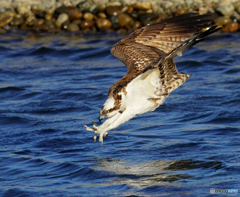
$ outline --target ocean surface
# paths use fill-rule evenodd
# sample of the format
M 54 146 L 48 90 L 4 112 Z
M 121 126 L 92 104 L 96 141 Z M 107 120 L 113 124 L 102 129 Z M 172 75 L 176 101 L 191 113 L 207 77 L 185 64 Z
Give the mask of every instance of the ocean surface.
M 239 189 L 238 194 L 224 194 L 220 196 L 240 196 L 240 37 L 239 33 L 232 34 L 216 33 L 175 59 L 179 71 L 192 75 L 190 79 L 179 88 L 171 93 L 163 105 L 155 111 L 140 115 L 115 129 L 109 132 L 102 145 L 98 142 L 94 144 L 93 133 L 85 130 L 84 123 L 92 127 L 92 121 L 98 122 L 99 111 L 107 97 L 108 88 L 125 74 L 126 68 L 121 62 L 110 54 L 111 47 L 118 41 L 126 35 L 112 34 L 78 35 L 37 35 L 15 34 L 0 35 L 0 196 L 7 197 L 62 197 L 69 196 L 73 197 L 82 196 L 218 196 L 209 193 L 211 188 L 215 189 L 215 193 L 224 192 L 228 189 Z

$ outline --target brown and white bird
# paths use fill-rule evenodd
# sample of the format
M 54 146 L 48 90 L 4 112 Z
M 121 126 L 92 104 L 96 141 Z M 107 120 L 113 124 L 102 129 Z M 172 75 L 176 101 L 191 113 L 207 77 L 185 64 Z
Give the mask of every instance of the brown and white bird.
M 207 36 L 221 29 L 213 25 L 213 18 L 211 14 L 200 15 L 197 13 L 188 13 L 150 25 L 140 28 L 114 45 L 111 50 L 111 53 L 125 64 L 128 70 L 124 76 L 110 87 L 108 94 L 108 98 L 100 111 L 99 121 L 105 118 L 108 118 L 102 125 L 98 126 L 94 123 L 92 128 L 85 125 L 87 130 L 95 132 L 94 139 L 96 142 L 97 134 L 99 134 L 99 141 L 103 143 L 103 135 L 107 135 L 107 131 L 111 130 L 126 122 L 135 116 L 146 112 L 153 111 L 163 103 L 170 93 L 184 83 L 191 75 L 183 73 L 179 73 L 173 60 L 174 56 L 181 56 L 183 52 L 190 48 L 197 43 L 203 40 Z M 204 28 L 208 30 L 203 31 Z

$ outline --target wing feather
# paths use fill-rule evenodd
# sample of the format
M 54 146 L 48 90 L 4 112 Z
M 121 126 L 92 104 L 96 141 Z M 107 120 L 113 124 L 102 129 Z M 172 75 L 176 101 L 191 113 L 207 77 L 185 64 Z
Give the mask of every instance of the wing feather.
M 171 51 L 175 48 L 181 45 L 193 35 L 201 30 L 205 27 L 211 26 L 212 22 L 213 22 L 211 14 L 200 15 L 197 13 L 190 13 L 182 15 L 162 21 L 161 22 L 146 26 L 139 29 L 134 32 L 114 45 L 110 52 L 119 59 L 126 65 L 128 69 L 128 73 L 135 73 L 136 76 L 142 71 L 153 61 L 162 56 L 163 56 Z
M 142 45 L 142 44 L 134 42 L 131 43 L 123 43 L 115 45 L 116 46 L 111 49 L 111 53 L 124 63 L 127 67 L 128 69 L 128 73 L 131 72 L 138 73 L 145 69 L 151 62 L 161 56 L 165 55 L 165 53 L 158 49 L 151 46 Z
M 173 60 L 176 55 L 180 55 L 195 44 L 203 40 L 204 37 L 217 31 L 216 26 L 213 26 L 213 16 L 209 14 L 202 15 L 198 15 L 198 13 L 190 13 L 179 16 L 161 22 L 143 27 L 137 30 L 124 39 L 121 40 L 112 47 L 111 53 L 120 60 L 127 66 L 128 70 L 124 77 L 113 85 L 109 90 L 109 94 L 114 94 L 124 87 L 141 73 L 143 79 L 152 69 L 159 67 L 162 63 L 164 69 L 160 76 L 166 83 L 176 78 L 176 81 L 180 75 L 185 81 L 189 76 L 179 73 Z M 202 31 L 202 28 L 212 27 L 210 29 L 200 34 L 196 34 Z

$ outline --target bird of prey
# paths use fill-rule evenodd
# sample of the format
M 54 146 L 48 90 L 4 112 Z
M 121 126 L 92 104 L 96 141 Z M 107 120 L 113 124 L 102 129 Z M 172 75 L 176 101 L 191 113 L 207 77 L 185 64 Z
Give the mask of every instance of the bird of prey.
M 135 116 L 146 112 L 153 111 L 163 103 L 170 93 L 184 83 L 191 75 L 183 72 L 179 73 L 173 59 L 176 56 L 181 56 L 183 52 L 190 48 L 197 43 L 203 40 L 207 36 L 221 29 L 214 25 L 212 14 L 199 15 L 198 13 L 190 13 L 178 16 L 153 24 L 138 29 L 127 37 L 121 40 L 112 47 L 111 53 L 125 64 L 128 70 L 126 74 L 118 81 L 111 86 L 108 92 L 108 97 L 105 103 L 100 110 L 99 122 L 106 117 L 108 119 L 98 127 L 96 123 L 93 123 L 93 129 L 85 125 L 86 129 L 95 133 L 94 138 L 95 142 L 99 133 L 99 141 L 103 143 L 103 136 L 108 135 L 107 131 L 111 130 L 126 122 Z

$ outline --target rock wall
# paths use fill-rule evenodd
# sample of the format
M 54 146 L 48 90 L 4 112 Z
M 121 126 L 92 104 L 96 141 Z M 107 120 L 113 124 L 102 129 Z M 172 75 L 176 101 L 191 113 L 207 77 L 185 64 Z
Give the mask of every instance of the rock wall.
M 189 12 L 196 11 L 201 14 L 208 13 L 215 13 L 217 17 L 215 21 L 216 25 L 223 26 L 223 31 L 232 32 L 239 31 L 240 17 L 240 1 L 236 0 L 166 0 L 164 1 L 158 0 L 147 1 L 139 0 L 59 0 L 0 0 L 0 33 L 4 33 L 8 31 L 22 29 L 26 31 L 57 33 L 61 31 L 80 32 L 89 32 L 106 31 L 129 32 L 146 25 L 161 21 L 161 20 Z

